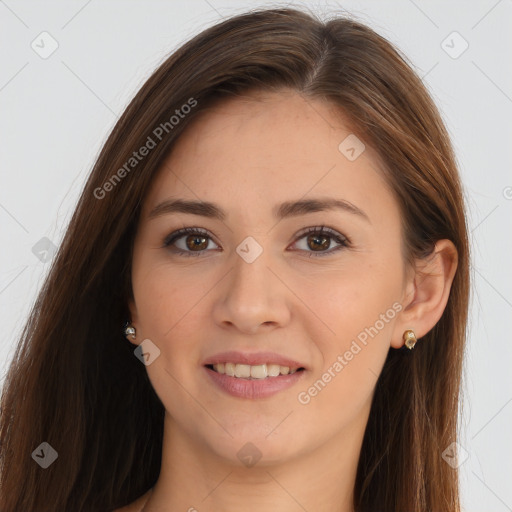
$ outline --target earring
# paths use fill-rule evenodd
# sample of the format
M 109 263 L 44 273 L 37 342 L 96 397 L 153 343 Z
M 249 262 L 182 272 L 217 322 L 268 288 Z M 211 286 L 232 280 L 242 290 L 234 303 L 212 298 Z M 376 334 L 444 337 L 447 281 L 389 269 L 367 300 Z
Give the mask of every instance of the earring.
M 404 342 L 408 349 L 412 350 L 414 347 L 417 341 L 417 339 L 413 330 L 409 329 L 404 332 L 403 337 Z
M 136 329 L 131 325 L 127 322 L 124 331 L 126 337 L 130 336 L 134 341 L 136 338 Z

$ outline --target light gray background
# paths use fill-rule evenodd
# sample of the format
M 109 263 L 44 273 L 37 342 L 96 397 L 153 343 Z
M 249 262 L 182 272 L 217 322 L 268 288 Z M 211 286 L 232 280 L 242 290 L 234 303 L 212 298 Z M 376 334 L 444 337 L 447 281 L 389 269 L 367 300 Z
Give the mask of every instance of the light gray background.
M 270 3 L 211 0 L 191 0 L 185 3 L 158 1 L 80 1 L 38 2 L 0 0 L 0 151 L 0 345 L 2 352 L 0 384 L 16 346 L 16 340 L 49 265 L 34 254 L 32 248 L 44 236 L 58 246 L 80 191 L 103 142 L 126 105 L 151 72 L 181 43 L 221 18 Z M 464 510 L 471 512 L 512 512 L 512 443 L 510 437 L 512 414 L 512 346 L 510 339 L 512 304 L 511 267 L 512 191 L 511 154 L 512 79 L 510 52 L 512 45 L 512 0 L 466 1 L 346 1 L 334 2 L 291 2 L 287 5 L 307 5 L 324 14 L 339 12 L 341 7 L 398 45 L 413 62 L 441 110 L 453 140 L 469 202 L 469 221 L 472 239 L 474 288 L 471 307 L 461 444 L 469 456 L 461 465 L 461 481 Z M 30 46 L 44 30 L 50 33 L 60 46 L 47 60 L 40 57 Z M 444 51 L 459 52 L 464 42 L 451 34 L 456 30 L 470 46 L 456 59 Z

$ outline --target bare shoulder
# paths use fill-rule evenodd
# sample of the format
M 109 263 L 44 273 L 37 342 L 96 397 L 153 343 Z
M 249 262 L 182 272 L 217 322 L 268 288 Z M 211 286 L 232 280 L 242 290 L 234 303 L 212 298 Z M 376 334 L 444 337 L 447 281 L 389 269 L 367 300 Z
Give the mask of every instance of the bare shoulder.
M 113 512 L 140 512 L 148 499 L 150 494 L 151 494 L 151 488 L 150 490 L 133 502 L 129 504 L 124 507 L 117 509 Z

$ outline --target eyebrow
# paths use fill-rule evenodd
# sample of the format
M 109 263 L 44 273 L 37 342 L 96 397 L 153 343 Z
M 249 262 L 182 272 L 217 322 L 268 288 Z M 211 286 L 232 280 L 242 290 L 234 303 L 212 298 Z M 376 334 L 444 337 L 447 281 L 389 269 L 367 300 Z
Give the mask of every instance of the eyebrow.
M 328 198 L 312 198 L 314 199 L 291 201 L 284 202 L 274 208 L 273 213 L 276 218 L 280 220 L 316 212 L 333 210 L 338 209 L 361 217 L 371 224 L 369 217 L 364 211 L 348 201 L 342 199 Z M 169 199 L 160 203 L 152 209 L 148 215 L 148 219 L 152 219 L 163 215 L 177 212 L 196 215 L 219 220 L 224 221 L 227 216 L 226 212 L 219 206 L 214 203 L 201 201 L 180 199 Z

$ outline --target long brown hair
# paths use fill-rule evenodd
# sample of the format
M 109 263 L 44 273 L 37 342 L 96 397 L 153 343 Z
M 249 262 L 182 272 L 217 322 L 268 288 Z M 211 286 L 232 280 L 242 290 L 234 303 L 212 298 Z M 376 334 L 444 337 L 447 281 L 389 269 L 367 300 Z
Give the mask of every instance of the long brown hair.
M 335 16 L 325 22 L 309 12 L 283 8 L 250 11 L 227 19 L 197 35 L 168 57 L 142 86 L 120 118 L 101 151 L 84 188 L 64 238 L 28 320 L 8 372 L 2 393 L 0 429 L 0 511 L 5 512 L 109 511 L 132 502 L 155 484 L 160 472 L 164 409 L 153 389 L 145 370 L 122 333 L 123 322 L 129 317 L 131 251 L 142 202 L 158 168 L 188 124 L 215 100 L 257 89 L 273 90 L 292 89 L 307 98 L 321 99 L 341 108 L 351 122 L 355 135 L 376 149 L 385 164 L 385 174 L 402 211 L 405 261 L 430 254 L 437 239 L 450 238 L 458 252 L 458 266 L 444 315 L 411 353 L 391 348 L 377 384 L 360 456 L 353 503 L 356 511 L 459 512 L 458 472 L 444 461 L 441 452 L 456 440 L 469 293 L 469 256 L 464 196 L 451 143 L 442 120 L 424 85 L 398 50 L 390 42 L 365 25 L 347 17 Z M 31 454 L 46 441 L 59 455 L 49 467 L 43 470 Z M 143 159 L 130 160 L 143 145 L 149 148 Z

